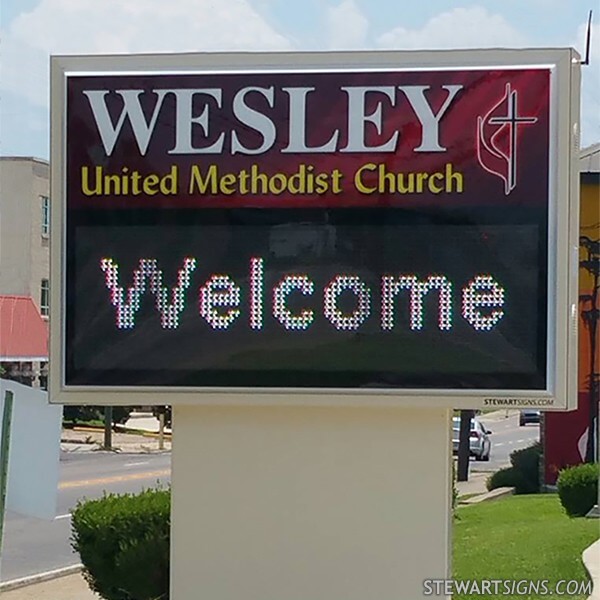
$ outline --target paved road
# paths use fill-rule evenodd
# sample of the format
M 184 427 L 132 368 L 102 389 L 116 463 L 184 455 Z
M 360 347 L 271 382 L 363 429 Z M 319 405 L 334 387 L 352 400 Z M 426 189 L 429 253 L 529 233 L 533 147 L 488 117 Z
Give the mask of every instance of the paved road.
M 491 436 L 492 444 L 491 456 L 489 462 L 483 462 L 471 461 L 471 467 L 473 471 L 495 471 L 510 464 L 509 456 L 514 450 L 524 448 L 530 445 L 535 441 L 539 440 L 539 425 L 535 424 L 530 424 L 520 427 L 518 421 L 518 413 L 514 413 L 507 418 L 496 418 L 492 420 L 486 419 L 485 415 L 479 417 L 481 421 L 487 428 L 493 432 Z
M 78 563 L 79 559 L 70 548 L 70 511 L 80 498 L 94 498 L 102 496 L 104 491 L 116 493 L 136 492 L 160 483 L 168 483 L 170 476 L 170 454 L 141 455 L 137 454 L 118 454 L 99 452 L 85 453 L 61 453 L 61 469 L 57 508 L 57 517 L 53 522 L 24 517 L 8 511 L 6 516 L 0 575 L 2 582 Z

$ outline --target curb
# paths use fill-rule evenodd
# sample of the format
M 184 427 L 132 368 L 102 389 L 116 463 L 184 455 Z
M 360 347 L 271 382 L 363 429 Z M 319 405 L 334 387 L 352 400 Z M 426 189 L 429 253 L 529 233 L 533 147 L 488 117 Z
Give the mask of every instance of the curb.
M 482 413 L 476 416 L 479 420 L 502 421 L 513 416 L 518 412 L 513 409 L 498 409 L 499 410 L 492 411 L 488 413 Z
M 5 592 L 41 583 L 59 578 L 79 573 L 83 570 L 83 564 L 76 564 L 70 566 L 57 569 L 50 571 L 44 572 L 29 576 L 0 583 L 0 592 Z
M 490 501 L 500 499 L 514 494 L 515 490 L 515 487 L 500 487 L 488 492 L 474 496 L 462 501 L 458 500 L 460 505 L 466 505 L 477 504 L 486 501 Z
M 161 434 L 151 431 L 138 429 L 134 427 L 127 427 L 116 423 L 113 430 L 116 433 L 120 433 L 134 435 L 141 437 L 157 437 Z M 74 426 L 71 431 L 86 433 L 104 433 L 104 427 L 86 426 Z M 171 439 L 172 435 L 172 430 L 170 429 L 163 433 L 163 437 Z M 88 442 L 92 444 L 96 442 Z
M 585 568 L 592 582 L 593 588 L 592 593 L 588 598 L 588 600 L 600 600 L 600 539 L 583 551 L 582 560 Z

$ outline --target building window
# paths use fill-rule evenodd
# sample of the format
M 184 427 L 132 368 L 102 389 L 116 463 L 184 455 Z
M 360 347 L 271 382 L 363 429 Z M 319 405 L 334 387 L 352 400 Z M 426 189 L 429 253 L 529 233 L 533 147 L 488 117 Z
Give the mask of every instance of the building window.
M 41 196 L 41 232 L 43 236 L 48 236 L 50 227 L 50 202 L 48 196 Z
M 41 315 L 46 317 L 49 316 L 49 279 L 42 279 L 41 282 L 40 305 L 40 311 Z

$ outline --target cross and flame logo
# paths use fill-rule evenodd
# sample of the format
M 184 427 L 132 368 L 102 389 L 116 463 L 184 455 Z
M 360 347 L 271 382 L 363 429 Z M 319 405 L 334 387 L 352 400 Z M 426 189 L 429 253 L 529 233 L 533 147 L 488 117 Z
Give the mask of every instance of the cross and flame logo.
M 504 96 L 482 117 L 477 117 L 477 151 L 478 161 L 485 170 L 503 179 L 505 195 L 509 194 L 516 187 L 517 181 L 518 155 L 518 142 L 517 129 L 521 126 L 537 122 L 537 117 L 525 116 L 518 115 L 518 94 L 516 90 L 511 89 L 511 84 L 507 83 Z

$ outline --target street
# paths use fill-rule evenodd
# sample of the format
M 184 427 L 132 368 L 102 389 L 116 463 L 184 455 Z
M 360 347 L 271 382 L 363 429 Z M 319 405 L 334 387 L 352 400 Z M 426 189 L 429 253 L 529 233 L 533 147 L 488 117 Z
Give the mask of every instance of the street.
M 70 548 L 71 525 L 69 513 L 81 498 L 100 498 L 105 491 L 111 493 L 137 492 L 146 488 L 170 482 L 171 453 L 153 454 L 138 454 L 95 452 L 61 452 L 60 477 L 57 506 L 57 518 L 53 521 L 45 521 L 21 516 L 10 512 L 6 515 L 0 579 L 6 581 L 75 564 L 80 561 Z M 479 418 L 485 426 L 493 432 L 491 436 L 492 442 L 491 458 L 489 462 L 470 461 L 471 472 L 494 471 L 509 464 L 509 454 L 514 450 L 528 446 L 539 438 L 539 425 L 518 426 L 518 413 L 512 411 L 507 419 L 499 412 L 488 418 L 484 415 Z
M 104 492 L 117 493 L 137 492 L 145 488 L 154 487 L 157 483 L 166 484 L 170 481 L 170 454 L 128 454 L 97 452 L 61 452 L 60 479 L 57 504 L 57 516 L 54 522 L 25 517 L 11 512 L 6 513 L 0 578 L 3 582 L 75 564 L 80 560 L 71 549 L 69 540 L 71 533 L 70 511 L 80 498 L 100 498 Z
M 495 471 L 510 464 L 509 455 L 515 450 L 529 446 L 539 439 L 539 424 L 530 424 L 519 427 L 518 411 L 511 411 L 507 419 L 497 412 L 493 418 L 486 418 L 485 414 L 478 417 L 482 424 L 493 433 L 490 437 L 492 442 L 490 460 L 489 462 L 480 462 L 472 460 L 470 466 L 473 471 Z

